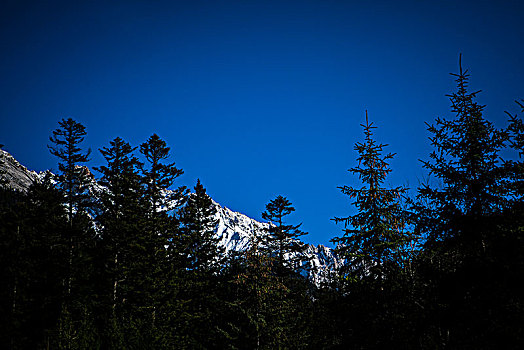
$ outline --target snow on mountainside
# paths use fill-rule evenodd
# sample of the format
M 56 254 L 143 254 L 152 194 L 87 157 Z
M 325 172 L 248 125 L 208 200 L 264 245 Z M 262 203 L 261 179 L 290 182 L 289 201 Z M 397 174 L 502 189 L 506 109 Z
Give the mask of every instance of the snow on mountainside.
M 262 232 L 268 225 L 259 222 L 240 213 L 233 211 L 226 207 L 223 207 L 215 201 L 212 201 L 216 208 L 216 219 L 218 219 L 218 223 L 216 229 L 216 236 L 220 238 L 219 244 L 225 247 L 226 251 L 242 251 L 248 248 L 249 246 L 250 237 L 256 232 Z
M 15 190 L 24 191 L 28 189 L 32 182 L 39 179 L 44 173 L 37 173 L 33 171 L 28 170 L 25 166 L 21 165 L 14 157 L 7 152 L 0 149 L 0 171 L 5 169 L 5 177 L 9 186 Z
M 216 230 L 216 236 L 220 238 L 219 243 L 225 247 L 227 251 L 242 251 L 248 248 L 250 237 L 254 234 L 263 232 L 264 228 L 268 228 L 268 224 L 259 222 L 243 214 L 231 210 L 213 201 L 216 207 L 218 223 Z M 332 249 L 321 245 L 315 246 L 307 244 L 304 252 L 299 258 L 304 269 L 311 281 L 318 285 L 324 281 L 328 276 L 330 272 L 335 270 L 340 262 L 336 257 Z
M 225 247 L 226 251 L 243 251 L 248 248 L 251 235 L 262 233 L 269 224 L 259 222 L 243 214 L 231 210 L 213 201 L 216 208 L 216 219 L 218 219 L 216 230 L 216 235 L 219 239 L 219 244 Z M 331 249 L 322 245 L 315 246 L 307 244 L 304 252 L 300 257 L 301 263 L 310 279 L 314 284 L 319 285 L 327 277 L 330 272 L 335 270 L 340 262 L 336 257 Z M 4 176 L 7 180 L 8 185 L 13 189 L 23 191 L 27 190 L 33 181 L 38 181 L 45 173 L 38 173 L 29 170 L 7 152 L 0 149 L 0 175 L 5 170 Z M 98 184 L 94 183 L 98 190 L 102 190 Z

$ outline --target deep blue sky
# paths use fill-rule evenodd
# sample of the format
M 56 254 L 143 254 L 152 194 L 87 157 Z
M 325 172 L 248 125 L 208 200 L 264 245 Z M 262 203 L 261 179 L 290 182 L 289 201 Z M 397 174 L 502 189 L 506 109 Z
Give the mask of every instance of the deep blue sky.
M 523 5 L 521 1 L 243 1 L 216 1 L 66 1 L 3 1 L 0 10 L 0 143 L 21 162 L 33 170 L 56 169 L 56 160 L 47 152 L 48 137 L 61 118 L 70 116 L 87 126 L 86 146 L 94 149 L 91 166 L 102 163 L 98 150 L 118 135 L 136 146 L 156 132 L 172 146 L 173 159 L 185 172 L 178 183 L 193 186 L 199 176 L 213 198 L 221 204 L 260 220 L 265 204 L 279 193 L 290 198 L 297 210 L 290 218 L 291 223 L 303 222 L 303 228 L 310 232 L 305 241 L 325 244 L 342 230 L 329 219 L 354 212 L 347 198 L 336 189 L 339 185 L 358 185 L 358 180 L 345 170 L 355 165 L 354 143 L 361 140 L 365 109 L 378 127 L 377 140 L 390 144 L 389 151 L 397 152 L 389 184 L 416 187 L 425 174 L 417 159 L 426 158 L 430 151 L 424 122 L 451 115 L 446 95 L 455 87 L 449 72 L 457 72 L 459 52 L 463 53 L 463 64 L 472 71 L 472 88 L 484 90 L 478 101 L 487 105 L 486 117 L 500 127 L 505 125 L 504 110 L 517 111 L 512 100 L 524 97 L 524 45 Z

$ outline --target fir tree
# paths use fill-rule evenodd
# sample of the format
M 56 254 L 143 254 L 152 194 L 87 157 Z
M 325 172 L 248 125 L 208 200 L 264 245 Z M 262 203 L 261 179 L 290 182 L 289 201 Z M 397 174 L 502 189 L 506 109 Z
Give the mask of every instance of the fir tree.
M 505 113 L 509 116 L 509 125 L 507 129 L 509 140 L 509 146 L 518 153 L 518 159 L 514 160 L 506 161 L 505 164 L 506 169 L 509 174 L 509 181 L 506 183 L 509 190 L 510 196 L 515 205 L 521 204 L 524 194 L 524 162 L 521 157 L 524 156 L 524 123 L 522 118 L 517 114 L 513 115 L 508 112 Z M 524 113 L 524 100 L 519 101 L 515 101 L 520 108 L 522 113 Z
M 0 342 L 6 347 L 16 348 L 19 339 L 22 339 L 23 329 L 23 318 L 28 317 L 21 310 L 20 305 L 24 295 L 23 288 L 21 294 L 21 287 L 24 283 L 20 280 L 26 273 L 25 264 L 23 263 L 25 256 L 23 249 L 23 233 L 26 219 L 23 217 L 24 209 L 25 196 L 22 194 L 7 188 L 0 187 L 0 224 L 0 277 L 2 281 L 2 285 L 0 289 L 0 311 L 3 316 L 0 320 L 0 325 L 3 331 L 0 334 Z M 21 344 L 26 344 L 23 340 Z
M 464 247 L 469 246 L 476 250 L 484 239 L 479 231 L 473 228 L 479 225 L 479 220 L 501 210 L 507 203 L 503 184 L 506 174 L 501 170 L 499 151 L 503 149 L 508 138 L 506 131 L 496 129 L 493 124 L 483 117 L 483 106 L 476 102 L 476 97 L 480 91 L 468 92 L 469 77 L 468 70 L 463 70 L 459 59 L 459 74 L 451 74 L 456 77 L 457 91 L 448 95 L 455 118 L 449 120 L 437 118 L 434 125 L 428 125 L 428 129 L 431 134 L 430 140 L 435 149 L 430 155 L 430 161 L 422 161 L 424 168 L 429 170 L 430 175 L 441 181 L 442 187 L 435 187 L 425 184 L 419 189 L 419 198 L 431 203 L 425 219 L 430 221 L 420 221 L 418 228 L 428 234 L 428 244 L 442 240 L 453 240 Z M 425 231 L 425 223 L 430 229 Z M 461 217 L 469 222 L 464 222 Z
M 339 330 L 332 341 L 343 346 L 358 348 L 368 348 L 399 347 L 405 340 L 400 338 L 397 328 L 401 329 L 407 325 L 403 324 L 403 310 L 409 308 L 403 295 L 409 293 L 404 276 L 410 261 L 405 257 L 408 244 L 413 238 L 408 229 L 409 225 L 408 213 L 403 209 L 402 200 L 406 195 L 407 189 L 401 186 L 392 188 L 385 187 L 386 176 L 392 171 L 388 162 L 394 157 L 394 153 L 384 153 L 385 144 L 379 143 L 373 138 L 373 131 L 376 127 L 370 122 L 366 110 L 366 123 L 361 125 L 364 129 L 364 140 L 355 144 L 354 149 L 358 154 L 357 165 L 348 171 L 358 176 L 363 186 L 339 186 L 340 191 L 353 200 L 352 205 L 356 207 L 357 213 L 344 217 L 337 217 L 333 219 L 336 223 L 344 223 L 343 235 L 332 240 L 337 245 L 336 254 L 345 261 L 336 272 L 339 278 L 332 283 L 332 289 L 339 291 L 338 295 L 328 291 L 321 294 L 330 303 L 336 302 L 333 312 L 334 322 Z
M 155 134 L 140 146 L 140 151 L 147 161 L 142 169 L 142 179 L 144 187 L 144 198 L 147 204 L 146 217 L 146 227 L 143 233 L 145 238 L 143 260 L 136 264 L 142 266 L 142 275 L 149 277 L 145 282 L 143 294 L 145 303 L 143 308 L 148 314 L 149 323 L 144 325 L 150 328 L 155 333 L 154 337 L 159 341 L 164 335 L 157 326 L 161 323 L 157 314 L 161 301 L 169 297 L 170 291 L 168 286 L 172 280 L 171 274 L 174 269 L 165 262 L 170 261 L 166 247 L 171 246 L 177 235 L 179 224 L 176 215 L 169 215 L 170 212 L 175 214 L 184 203 L 187 192 L 186 188 L 182 186 L 175 189 L 172 188 L 177 178 L 184 173 L 181 169 L 176 168 L 175 163 L 167 163 L 170 154 L 170 150 L 165 141 Z M 164 319 L 169 315 L 163 314 Z M 142 320 L 146 319 L 145 315 Z
M 49 139 L 53 145 L 48 145 L 51 154 L 59 159 L 58 168 L 61 174 L 59 179 L 60 187 L 64 192 L 68 206 L 70 224 L 73 220 L 73 213 L 76 208 L 77 212 L 86 207 L 87 193 L 88 173 L 82 165 L 89 161 L 90 149 L 84 153 L 80 147 L 86 134 L 85 127 L 71 118 L 59 120 L 59 128 L 53 131 L 52 135 Z
M 238 287 L 237 298 L 233 303 L 238 312 L 233 328 L 235 332 L 239 348 L 263 349 L 272 348 L 278 348 L 278 344 L 284 342 L 281 325 L 281 307 L 279 311 L 280 301 L 286 298 L 287 288 L 275 274 L 276 258 L 261 247 L 263 240 L 260 233 L 255 232 L 250 238 L 249 248 L 242 255 L 242 266 L 232 282 Z
M 69 118 L 60 120 L 59 128 L 55 130 L 50 138 L 52 145 L 48 145 L 51 154 L 58 158 L 60 175 L 58 179 L 58 185 L 64 195 L 64 202 L 67 206 L 68 214 L 68 228 L 65 232 L 69 242 L 68 257 L 68 271 L 64 283 L 66 297 L 62 306 L 63 311 L 60 329 L 62 342 L 60 346 L 72 347 L 76 341 L 81 341 L 83 336 L 89 336 L 84 331 L 86 323 L 80 322 L 80 318 L 86 313 L 87 304 L 91 304 L 93 268 L 92 261 L 92 254 L 95 241 L 91 218 L 89 216 L 87 211 L 91 209 L 90 196 L 88 190 L 91 175 L 84 165 L 89 159 L 90 150 L 83 152 L 80 146 L 86 134 L 85 126 Z
M 8 342 L 2 339 L 2 343 L 12 349 L 23 348 L 43 348 L 47 346 L 57 347 L 59 340 L 59 320 L 64 294 L 63 282 L 66 276 L 68 242 L 63 232 L 66 227 L 67 217 L 61 192 L 54 188 L 48 173 L 42 180 L 32 184 L 26 194 L 17 192 L 17 200 L 9 204 L 10 210 L 0 210 L 0 220 L 3 224 L 0 233 L 2 243 L 0 255 L 9 261 L 2 261 L 1 266 L 10 268 L 6 271 L 2 268 L 2 280 L 10 293 L 9 303 L 1 307 L 4 317 L 8 324 L 2 324 L 4 332 L 11 338 Z M 2 294 L 2 301 L 6 300 Z
M 166 190 L 171 188 L 177 178 L 183 174 L 183 170 L 176 168 L 175 163 L 167 163 L 165 162 L 169 155 L 170 150 L 165 141 L 161 139 L 158 135 L 154 134 L 145 142 L 140 147 L 140 151 L 146 159 L 146 163 L 147 167 L 143 168 L 143 173 L 146 190 L 146 197 L 150 203 L 150 213 L 153 217 L 160 211 L 166 208 L 170 201 L 175 201 L 180 200 L 181 196 L 185 193 L 185 188 L 181 187 L 175 190 L 170 194 L 166 193 Z M 179 205 L 183 203 L 176 203 Z
M 62 193 L 53 186 L 51 176 L 48 172 L 42 181 L 33 183 L 28 191 L 25 215 L 29 224 L 24 236 L 26 248 L 32 250 L 23 255 L 29 258 L 27 264 L 28 274 L 32 274 L 30 292 L 33 305 L 27 309 L 33 313 L 36 322 L 32 327 L 34 336 L 39 335 L 39 343 L 42 347 L 48 344 L 56 346 L 58 341 L 57 336 L 59 318 L 61 311 L 60 307 L 64 296 L 63 282 L 66 274 L 68 243 L 67 237 L 64 233 L 67 220 L 67 212 L 64 206 Z
M 236 311 L 231 334 L 235 340 L 233 344 L 239 348 L 272 349 L 303 348 L 308 340 L 308 333 L 309 309 L 311 300 L 308 294 L 308 285 L 302 276 L 293 272 L 290 265 L 286 255 L 300 250 L 291 250 L 295 248 L 302 248 L 299 244 L 295 246 L 291 235 L 287 236 L 288 240 L 283 239 L 282 246 L 283 254 L 279 255 L 279 240 L 270 241 L 267 230 L 253 232 L 250 238 L 249 248 L 241 254 L 240 258 L 232 263 L 237 269 L 233 279 L 236 290 L 236 298 L 231 304 Z M 281 196 L 269 204 L 267 214 L 280 216 L 280 230 L 271 232 L 298 233 L 298 226 L 286 225 L 283 218 L 292 211 L 291 203 Z M 281 211 L 273 205 L 280 206 Z M 286 237 L 281 234 L 279 238 Z
M 70 118 L 66 119 L 62 119 L 59 123 L 59 128 L 53 131 L 53 135 L 49 139 L 53 145 L 48 145 L 51 154 L 57 157 L 59 161 L 58 166 L 61 173 L 59 177 L 59 187 L 63 191 L 68 210 L 68 219 L 70 228 L 69 233 L 70 246 L 69 253 L 69 266 L 70 272 L 68 278 L 67 285 L 68 295 L 71 291 L 71 287 L 73 270 L 73 260 L 78 252 L 78 247 L 88 242 L 91 238 L 86 236 L 87 227 L 81 227 L 86 220 L 85 215 L 88 200 L 87 185 L 89 181 L 87 169 L 81 165 L 85 163 L 89 160 L 90 149 L 86 152 L 82 152 L 80 145 L 84 140 L 86 133 L 84 126 Z M 78 220 L 75 222 L 75 215 Z
M 366 124 L 360 124 L 364 129 L 364 142 L 357 142 L 354 147 L 358 154 L 356 167 L 349 169 L 351 173 L 358 175 L 364 186 L 360 187 L 343 186 L 339 187 L 342 193 L 354 199 L 353 204 L 359 212 L 354 215 L 334 218 L 335 223 L 345 223 L 344 233 L 342 237 L 335 237 L 332 241 L 337 244 L 337 253 L 347 260 L 341 273 L 346 277 L 354 273 L 358 276 L 362 277 L 368 274 L 382 278 L 385 268 L 390 264 L 398 264 L 401 251 L 409 237 L 406 230 L 407 218 L 400 201 L 407 190 L 401 186 L 389 189 L 383 186 L 387 175 L 391 172 L 388 162 L 395 155 L 391 153 L 383 154 L 383 150 L 387 145 L 377 143 L 373 138 L 373 131 L 376 127 L 368 121 L 367 110 L 366 113 Z
M 521 156 L 524 156 L 524 124 L 523 119 L 516 114 L 512 115 L 506 112 L 510 118 L 510 123 L 508 127 L 509 143 L 510 147 L 518 153 L 518 159 L 511 160 L 504 162 L 504 167 L 507 173 L 506 185 L 508 192 L 508 197 L 509 203 L 508 208 L 505 213 L 505 217 L 509 218 L 505 222 L 506 226 L 512 231 L 511 236 L 515 237 L 520 237 L 524 231 L 524 161 Z M 521 109 L 521 113 L 524 113 L 524 100 L 519 101 L 515 101 Z
M 508 130 L 511 136 L 511 142 L 510 140 L 511 147 L 518 151 L 520 158 L 524 153 L 524 123 L 522 119 L 517 116 L 519 115 L 513 115 L 508 112 L 505 113 L 510 117 L 510 124 Z M 521 108 L 521 112 L 524 113 L 524 99 L 520 101 L 516 100 L 516 104 Z
M 219 299 L 217 286 L 220 280 L 220 276 L 224 261 L 224 250 L 219 244 L 219 239 L 214 236 L 217 223 L 215 206 L 200 181 L 198 180 L 193 192 L 189 195 L 186 204 L 179 213 L 181 226 L 179 235 L 175 239 L 175 249 L 181 256 L 181 265 L 182 269 L 178 281 L 181 285 L 178 297 L 183 309 L 178 322 L 183 325 L 179 327 L 181 338 L 179 344 L 190 348 L 201 347 L 216 347 L 222 325 L 217 322 L 218 316 L 217 312 L 220 308 L 222 303 Z
M 217 219 L 215 218 L 216 210 L 211 198 L 207 195 L 206 191 L 198 178 L 193 194 L 188 195 L 187 204 L 182 208 L 180 213 L 181 221 L 181 233 L 180 238 L 183 249 L 181 252 L 185 255 L 187 261 L 185 265 L 188 270 L 207 273 L 216 272 L 220 265 L 220 259 L 223 253 L 223 249 L 219 245 L 219 239 L 214 236 L 217 223 Z
M 514 345 L 518 342 L 512 319 L 522 308 L 518 306 L 520 298 L 514 280 L 522 271 L 522 264 L 516 262 L 512 257 L 521 256 L 522 244 L 520 239 L 510 232 L 506 232 L 512 219 L 505 213 L 511 204 L 510 198 L 513 181 L 507 166 L 500 158 L 501 150 L 505 148 L 509 135 L 506 130 L 500 130 L 483 117 L 484 107 L 476 102 L 478 92 L 469 92 L 469 73 L 463 69 L 459 58 L 459 74 L 451 74 L 456 77 L 457 91 L 449 95 L 454 118 L 448 120 L 437 117 L 435 124 L 427 127 L 431 134 L 430 140 L 435 149 L 430 155 L 430 160 L 422 163 L 431 176 L 441 182 L 440 186 L 425 184 L 419 189 L 417 210 L 419 217 L 416 229 L 427 238 L 421 268 L 425 284 L 430 288 L 424 291 L 428 298 L 426 305 L 426 328 L 424 337 L 435 345 L 455 348 L 474 347 L 497 347 L 493 339 L 503 338 Z
M 304 322 L 307 317 L 309 302 L 307 294 L 308 284 L 301 274 L 301 258 L 306 246 L 298 239 L 307 233 L 300 230 L 301 224 L 293 225 L 286 223 L 286 217 L 296 210 L 290 201 L 282 196 L 278 196 L 266 205 L 266 210 L 261 214 L 264 219 L 270 221 L 262 237 L 262 249 L 269 263 L 268 268 L 276 280 L 267 279 L 269 286 L 281 287 L 270 293 L 267 303 L 272 308 L 272 312 L 267 315 L 268 332 L 275 334 L 270 346 L 274 348 L 284 348 L 293 347 L 306 340 Z
M 105 309 L 107 319 L 114 320 L 108 323 L 110 329 L 122 322 L 124 317 L 129 318 L 133 313 L 132 305 L 137 302 L 137 296 L 142 286 L 131 282 L 135 273 L 134 265 L 136 261 L 141 261 L 140 255 L 144 246 L 143 223 L 142 216 L 145 208 L 142 198 L 143 194 L 139 171 L 141 164 L 133 154 L 135 149 L 119 137 L 110 142 L 110 147 L 105 147 L 99 150 L 108 164 L 95 169 L 102 174 L 100 183 L 106 187 L 100 194 L 101 213 L 96 219 L 102 228 L 100 245 L 103 249 L 105 265 L 101 274 L 100 279 L 108 279 L 108 284 L 103 286 L 102 294 L 106 296 L 106 306 L 110 306 L 110 310 Z M 112 333 L 108 332 L 107 325 L 105 330 L 112 341 L 118 339 L 120 331 L 112 328 Z
M 297 225 L 286 224 L 285 219 L 288 215 L 295 211 L 295 209 L 287 198 L 279 195 L 275 199 L 270 201 L 266 206 L 266 210 L 262 214 L 263 219 L 270 221 L 267 231 L 268 233 L 264 240 L 264 247 L 276 255 L 277 259 L 278 272 L 281 276 L 286 268 L 292 270 L 298 270 L 299 258 L 299 254 L 304 250 L 305 245 L 297 239 L 302 236 L 308 233 L 300 230 L 301 224 Z

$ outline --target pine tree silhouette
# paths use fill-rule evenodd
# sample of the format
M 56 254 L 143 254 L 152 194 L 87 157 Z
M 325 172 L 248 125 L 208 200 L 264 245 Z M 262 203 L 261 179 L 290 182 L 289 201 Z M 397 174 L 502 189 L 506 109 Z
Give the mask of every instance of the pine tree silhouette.
M 360 277 L 370 274 L 381 278 L 388 264 L 397 264 L 402 249 L 411 236 L 406 232 L 407 216 L 401 205 L 401 198 L 406 192 L 406 188 L 400 186 L 392 189 L 384 187 L 385 178 L 391 171 L 388 162 L 395 155 L 391 153 L 383 154 L 383 149 L 388 145 L 377 143 L 373 137 L 373 131 L 376 127 L 368 119 L 366 110 L 366 123 L 361 125 L 364 129 L 364 142 L 357 142 L 354 147 L 359 155 L 357 159 L 358 165 L 348 171 L 357 175 L 365 186 L 361 187 L 343 186 L 339 187 L 342 193 L 355 200 L 352 204 L 359 211 L 354 215 L 343 217 L 336 217 L 332 219 L 337 223 L 344 223 L 343 236 L 333 238 L 333 242 L 337 244 L 337 253 L 347 260 L 340 272 L 344 278 Z

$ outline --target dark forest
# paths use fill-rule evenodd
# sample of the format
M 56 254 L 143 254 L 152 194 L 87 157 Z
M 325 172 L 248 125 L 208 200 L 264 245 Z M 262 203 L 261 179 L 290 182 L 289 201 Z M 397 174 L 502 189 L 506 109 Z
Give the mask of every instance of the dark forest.
M 501 349 L 520 349 L 524 343 L 524 201 L 524 164 L 521 157 L 524 153 L 524 100 L 516 100 L 517 114 L 507 112 L 507 125 L 499 130 L 484 115 L 478 92 L 469 90 L 469 72 L 460 66 L 453 78 L 457 88 L 448 94 L 453 118 L 438 118 L 427 123 L 432 151 L 420 164 L 430 176 L 415 189 L 386 186 L 392 157 L 403 157 L 389 152 L 390 148 L 375 138 L 372 110 L 361 125 L 362 139 L 354 144 L 355 166 L 349 169 L 351 185 L 332 184 L 348 199 L 347 216 L 333 218 L 340 226 L 340 236 L 332 238 L 337 256 L 344 262 L 321 284 L 312 283 L 303 272 L 300 260 L 286 258 L 304 249 L 301 226 L 287 219 L 296 208 L 283 194 L 268 202 L 262 217 L 271 224 L 262 234 L 253 236 L 248 250 L 226 253 L 214 235 L 216 223 L 214 207 L 200 180 L 191 191 L 176 182 L 183 171 L 170 161 L 170 149 L 165 141 L 155 134 L 136 147 L 117 137 L 99 150 L 106 163 L 89 171 L 90 150 L 84 143 L 87 129 L 72 118 L 61 119 L 49 139 L 49 151 L 57 158 L 58 172 L 33 183 L 26 191 L 12 190 L 2 168 L 0 192 L 0 345 L 6 349 Z M 95 197 L 88 184 L 96 183 L 99 191 Z

